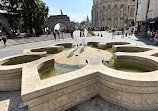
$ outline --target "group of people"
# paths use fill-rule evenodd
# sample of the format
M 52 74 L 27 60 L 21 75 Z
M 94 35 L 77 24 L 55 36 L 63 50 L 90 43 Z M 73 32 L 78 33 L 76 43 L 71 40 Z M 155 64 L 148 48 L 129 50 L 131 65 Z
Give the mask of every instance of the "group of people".
M 156 42 L 157 42 L 158 45 L 158 30 L 152 29 L 153 30 L 149 29 L 147 32 L 147 34 L 150 38 L 150 40 L 152 40 Z
M 123 27 L 121 30 L 121 35 L 123 39 L 126 35 L 127 38 L 127 35 L 130 39 L 130 35 L 131 37 L 134 33 L 134 27 L 131 27 L 127 30 L 129 31 L 125 33 L 125 31 Z M 113 40 L 116 34 L 115 33 L 115 29 L 112 29 L 112 38 Z M 119 36 L 119 33 L 118 34 Z
M 80 30 L 80 37 L 84 37 L 85 35 L 85 30 Z M 72 39 L 74 39 L 74 31 L 72 30 L 70 30 L 70 34 Z
M 56 42 L 57 38 L 57 35 L 60 41 L 61 37 L 64 38 L 63 34 L 64 33 L 59 31 L 61 30 L 54 30 L 52 33 Z

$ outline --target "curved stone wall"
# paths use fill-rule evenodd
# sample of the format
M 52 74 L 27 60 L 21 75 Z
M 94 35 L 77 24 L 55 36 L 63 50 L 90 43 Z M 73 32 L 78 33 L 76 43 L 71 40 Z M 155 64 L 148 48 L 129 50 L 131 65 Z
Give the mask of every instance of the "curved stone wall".
M 112 48 L 114 44 L 115 45 L 122 45 L 120 46 L 125 45 L 133 45 L 131 43 L 127 42 L 110 42 L 106 43 L 100 43 L 97 45 L 99 49 L 103 49 L 104 50 L 108 48 Z
M 128 46 L 117 45 L 113 45 L 113 48 L 114 52 L 132 52 L 130 53 L 134 52 L 132 53 L 137 52 L 145 52 L 153 49 L 150 48 L 138 47 L 134 46 L 136 47 L 132 46 L 130 46 L 126 45 Z
M 84 68 L 71 72 L 57 76 L 47 79 L 41 80 L 39 76 L 39 70 L 44 70 L 41 68 L 47 68 L 47 64 L 54 65 L 54 59 L 46 57 L 42 57 L 42 58 L 30 63 L 22 65 L 8 66 L 0 66 L 0 74 L 0 91 L 9 90 L 15 90 L 20 88 L 21 78 L 21 72 L 22 74 L 22 86 L 21 93 L 23 102 L 29 106 L 30 111 L 42 111 L 46 110 L 50 111 L 53 110 L 58 111 L 62 111 L 85 101 L 89 99 L 98 95 L 104 99 L 114 104 L 124 107 L 134 109 L 144 110 L 157 109 L 158 107 L 158 99 L 157 101 L 158 93 L 158 59 L 157 55 L 158 49 L 148 48 L 152 50 L 147 50 L 143 47 L 138 47 L 144 50 L 143 52 L 137 53 L 130 53 L 118 52 L 114 53 L 114 59 L 118 62 L 125 62 L 143 65 L 148 68 L 152 68 L 154 70 L 151 72 L 139 73 L 125 72 L 116 70 L 109 68 L 102 64 L 102 59 L 98 58 L 87 58 L 88 64 Z M 109 47 L 126 47 L 139 48 L 132 43 L 122 42 L 113 42 L 105 43 L 93 42 L 89 42 L 88 44 L 98 48 L 105 49 Z M 39 48 L 35 49 L 30 49 L 25 52 L 30 54 L 32 50 L 38 53 L 42 51 L 49 51 L 44 48 Z M 54 50 L 62 51 L 64 47 L 60 45 Z M 58 47 L 61 47 L 61 50 L 58 50 Z
M 31 75 L 34 75 L 36 78 L 36 82 L 33 84 L 29 83 L 34 87 L 32 89 L 29 85 L 24 82 L 22 92 L 22 99 L 25 104 L 29 105 L 30 110 L 34 111 L 39 110 L 53 110 L 62 111 L 67 109 L 93 97 L 97 95 L 110 102 L 123 107 L 134 109 L 138 109 L 145 110 L 158 108 L 157 100 L 158 92 L 158 78 L 154 78 L 158 76 L 157 70 L 152 72 L 144 73 L 136 73 L 124 72 L 111 69 L 107 67 L 102 64 L 102 59 L 88 59 L 88 65 L 85 67 L 77 71 L 61 75 L 42 81 L 39 79 L 39 75 L 37 72 L 38 69 L 36 67 L 42 63 L 42 60 L 35 66 L 32 73 L 27 72 L 22 74 L 24 75 L 23 80 L 26 81 L 30 79 Z M 136 56 L 137 61 L 142 60 L 148 64 L 152 63 L 153 67 L 157 67 L 158 63 L 158 60 L 152 60 L 144 58 L 137 58 Z M 30 68 L 24 65 L 23 70 L 27 70 Z M 117 58 L 124 58 L 124 57 L 116 54 Z M 51 61 L 44 59 L 43 62 Z M 125 60 L 130 59 L 125 57 Z M 38 82 L 41 85 L 37 85 Z
M 14 56 L 1 59 L 0 60 L 0 91 L 6 91 L 17 90 L 21 89 L 21 84 L 22 70 L 22 66 L 25 64 L 29 64 L 26 62 L 31 62 L 39 59 L 42 58 L 43 54 L 43 53 L 34 54 L 36 53 L 29 55 L 18 55 Z M 25 63 L 20 63 L 20 62 L 24 62 Z
M 55 47 L 46 47 L 42 48 L 30 49 L 31 52 L 47 52 L 49 54 L 55 54 L 63 51 L 64 47 L 60 46 L 55 46 L 57 47 L 53 46 Z

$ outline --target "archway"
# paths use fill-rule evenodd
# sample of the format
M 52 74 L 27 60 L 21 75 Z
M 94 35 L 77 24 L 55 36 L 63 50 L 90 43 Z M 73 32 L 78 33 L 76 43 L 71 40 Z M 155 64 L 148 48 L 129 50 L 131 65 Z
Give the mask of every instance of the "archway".
M 54 16 L 50 16 L 48 19 L 48 25 L 49 29 L 54 30 L 54 26 L 55 28 L 56 24 L 61 23 L 59 24 L 64 24 L 60 26 L 63 26 L 65 28 L 66 26 L 66 29 L 73 29 L 75 27 L 75 23 L 70 21 L 69 17 L 66 15 L 58 15 Z
M 54 26 L 54 30 L 59 30 L 63 32 L 68 32 L 66 31 L 70 28 L 66 28 L 68 27 L 64 24 L 62 23 L 58 23 Z

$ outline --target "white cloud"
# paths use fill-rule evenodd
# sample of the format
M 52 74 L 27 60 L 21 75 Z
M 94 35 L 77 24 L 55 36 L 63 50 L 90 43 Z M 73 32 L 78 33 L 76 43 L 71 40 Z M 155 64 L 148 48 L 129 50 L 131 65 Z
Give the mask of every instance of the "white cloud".
M 83 14 L 67 14 L 70 18 L 71 21 L 79 22 L 83 22 L 82 21 L 87 19 L 87 15 Z M 88 14 L 90 20 L 91 17 L 90 14 L 89 16 Z
M 77 14 L 65 13 L 63 10 L 63 14 L 69 15 L 67 16 L 70 17 L 71 22 L 72 21 L 78 22 L 82 22 L 82 21 L 87 19 L 87 15 L 85 14 Z M 60 15 L 60 10 L 57 10 L 53 8 L 50 8 L 49 11 L 49 15 Z M 88 15 L 90 20 L 91 20 L 91 14 Z
M 49 8 L 49 15 L 58 15 L 61 14 L 57 12 L 59 11 L 53 8 Z

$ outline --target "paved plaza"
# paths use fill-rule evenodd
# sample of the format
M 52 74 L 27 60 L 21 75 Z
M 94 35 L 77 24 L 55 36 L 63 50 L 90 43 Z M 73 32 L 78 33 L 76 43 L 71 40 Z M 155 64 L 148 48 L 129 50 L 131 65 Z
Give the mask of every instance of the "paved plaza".
M 44 39 L 45 38 L 41 38 L 37 40 L 39 41 L 33 41 L 33 38 L 28 39 L 28 41 L 25 40 L 27 39 L 21 39 L 21 41 L 25 41 L 24 43 L 14 44 L 11 45 L 11 42 L 8 41 L 9 45 L 5 48 L 2 48 L 1 46 L 0 53 L 0 58 L 2 58 L 14 55 L 21 54 L 22 54 L 24 49 L 35 48 L 39 47 L 43 47 L 55 44 L 58 43 L 73 42 L 75 41 L 71 39 L 69 33 L 68 35 L 64 35 L 66 36 L 65 39 L 57 40 L 56 42 L 53 38 L 53 36 L 49 36 Z M 121 35 L 116 35 L 114 39 L 112 39 L 112 37 L 111 33 L 103 32 L 93 32 L 97 35 L 100 35 L 98 36 L 92 36 L 87 38 L 87 41 L 91 41 L 96 42 L 100 41 L 103 42 L 117 41 L 122 42 L 133 42 L 140 46 L 157 47 L 155 42 L 150 40 L 148 38 L 141 36 L 136 36 L 126 37 L 122 38 Z M 67 111 L 139 111 L 137 110 L 132 110 L 120 107 L 112 104 L 106 101 L 105 101 L 99 97 L 97 97 L 90 99 L 90 100 L 83 103 L 75 106 Z M 18 108 L 19 107 L 19 103 L 22 104 L 21 99 L 20 97 L 21 93 L 20 91 L 11 91 L 9 92 L 0 92 L 0 111 L 28 111 L 28 107 Z M 154 111 L 158 111 L 158 109 L 156 110 L 151 110 Z M 103 37 L 100 37 L 102 33 Z M 33 42 L 32 43 L 27 42 L 29 41 Z

